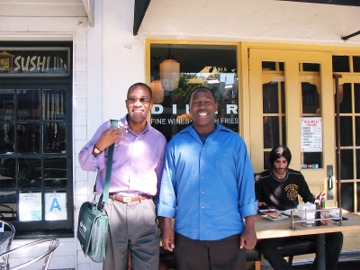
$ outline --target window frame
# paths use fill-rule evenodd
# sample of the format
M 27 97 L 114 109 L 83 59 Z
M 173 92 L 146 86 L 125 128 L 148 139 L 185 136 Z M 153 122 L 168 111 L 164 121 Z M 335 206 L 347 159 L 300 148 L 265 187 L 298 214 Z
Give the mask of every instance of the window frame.
M 35 76 L 0 76 L 1 89 L 40 89 L 40 101 L 42 98 L 41 90 L 54 90 L 65 89 L 65 105 L 64 119 L 44 119 L 41 114 L 38 120 L 21 120 L 22 123 L 38 123 L 42 132 L 40 142 L 44 142 L 45 136 L 45 131 L 44 124 L 49 123 L 61 123 L 65 126 L 66 134 L 66 152 L 57 152 L 51 153 L 43 151 L 41 145 L 39 153 L 24 153 L 0 154 L 0 158 L 29 159 L 38 158 L 41 160 L 41 187 L 32 188 L 22 188 L 17 185 L 13 188 L 1 188 L 0 195 L 5 192 L 16 191 L 16 220 L 9 220 L 17 229 L 16 239 L 40 237 L 44 235 L 53 235 L 57 237 L 70 237 L 74 236 L 74 211 L 73 207 L 74 203 L 73 178 L 73 139 L 72 112 L 73 108 L 72 61 L 72 42 L 30 42 L 18 43 L 5 42 L 1 44 L 0 50 L 4 50 L 1 47 L 32 47 L 38 49 L 45 46 L 50 48 L 63 47 L 68 47 L 69 51 L 69 66 L 68 75 L 62 77 L 55 74 L 52 76 L 48 74 L 44 76 L 39 75 Z M 19 220 L 19 193 L 23 191 L 37 191 L 41 191 L 42 203 L 42 219 L 39 221 L 29 221 L 23 222 Z M 45 187 L 44 183 L 44 164 L 42 160 L 49 160 L 55 158 L 62 158 L 66 160 L 66 186 Z M 66 192 L 67 218 L 64 220 L 45 220 L 45 193 L 60 192 Z M 15 177 L 19 175 L 16 171 Z M 39 108 L 43 105 L 40 103 Z

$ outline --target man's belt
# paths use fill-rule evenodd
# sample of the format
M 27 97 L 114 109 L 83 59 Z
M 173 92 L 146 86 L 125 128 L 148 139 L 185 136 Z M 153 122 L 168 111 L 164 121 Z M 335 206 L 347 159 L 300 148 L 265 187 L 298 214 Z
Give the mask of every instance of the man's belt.
M 123 196 L 112 194 L 111 195 L 110 193 L 109 198 L 120 202 L 128 203 L 133 202 L 138 202 L 144 200 L 152 199 L 152 197 L 150 196 L 145 195 L 133 196 Z

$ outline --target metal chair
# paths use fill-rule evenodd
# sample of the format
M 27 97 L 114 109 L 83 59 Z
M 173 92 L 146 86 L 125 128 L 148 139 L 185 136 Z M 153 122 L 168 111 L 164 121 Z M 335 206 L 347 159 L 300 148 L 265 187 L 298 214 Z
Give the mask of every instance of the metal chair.
M 43 270 L 47 270 L 50 264 L 54 250 L 59 246 L 59 240 L 55 238 L 42 238 L 12 249 L 0 255 L 0 261 L 5 259 L 7 262 L 7 264 L 0 266 L 0 270 L 14 270 L 26 268 L 27 266 L 32 265 L 44 259 L 44 262 L 41 269 Z M 22 258 L 17 258 L 20 256 Z
M 10 223 L 2 220 L 0 220 L 0 254 L 1 254 L 10 250 L 14 236 L 16 232 L 16 230 L 14 226 Z M 3 257 L 5 258 L 0 259 L 0 269 L 2 269 L 4 265 L 7 265 L 8 261 L 8 257 Z
M 9 251 L 11 247 L 12 241 L 16 232 L 16 230 L 14 226 L 10 223 L 2 220 L 0 220 L 0 254 L 4 252 Z M 6 246 L 5 250 L 3 247 L 5 247 Z

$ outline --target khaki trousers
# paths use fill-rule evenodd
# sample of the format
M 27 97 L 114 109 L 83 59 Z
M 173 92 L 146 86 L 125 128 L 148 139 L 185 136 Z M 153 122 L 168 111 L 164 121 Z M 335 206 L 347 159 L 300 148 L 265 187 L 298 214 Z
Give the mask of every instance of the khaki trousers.
M 105 210 L 109 217 L 110 231 L 107 247 L 106 255 L 106 259 L 103 265 L 103 270 L 124 270 L 128 269 L 128 255 L 130 252 L 131 262 L 132 270 L 158 270 L 159 264 L 159 247 L 160 235 L 158 226 L 156 222 L 156 218 L 155 205 L 153 200 L 149 199 L 136 202 L 125 203 L 116 201 L 110 199 L 105 205 Z

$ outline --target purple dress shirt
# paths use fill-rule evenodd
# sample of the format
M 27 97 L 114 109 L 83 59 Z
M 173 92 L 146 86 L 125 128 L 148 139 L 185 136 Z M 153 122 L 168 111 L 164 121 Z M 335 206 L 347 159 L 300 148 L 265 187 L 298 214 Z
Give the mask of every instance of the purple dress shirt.
M 163 134 L 151 126 L 147 123 L 145 130 L 137 135 L 130 131 L 122 136 L 127 140 L 116 142 L 114 148 L 113 160 L 110 184 L 110 193 L 117 194 L 122 196 L 145 195 L 155 196 L 157 194 L 159 183 L 161 179 L 164 162 L 164 156 L 167 142 Z M 79 160 L 81 168 L 86 171 L 92 171 L 97 172 L 97 180 L 96 189 L 98 193 L 102 193 L 103 189 L 106 171 L 107 149 L 96 157 L 92 154 L 94 146 L 104 130 L 110 127 L 110 120 L 102 124 L 91 139 L 81 150 L 79 154 Z M 119 121 L 119 126 L 128 126 L 126 116 Z

